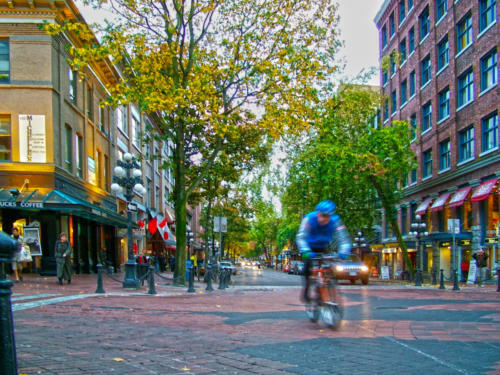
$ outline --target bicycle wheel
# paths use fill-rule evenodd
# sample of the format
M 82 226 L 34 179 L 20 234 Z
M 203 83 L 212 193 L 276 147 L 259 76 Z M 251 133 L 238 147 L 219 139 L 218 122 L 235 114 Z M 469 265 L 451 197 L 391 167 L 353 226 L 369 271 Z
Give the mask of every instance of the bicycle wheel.
M 328 285 L 324 286 L 325 289 L 322 294 L 323 300 L 320 310 L 320 315 L 321 321 L 325 323 L 328 327 L 335 330 L 339 328 L 341 324 L 343 317 L 343 308 L 341 299 L 338 295 L 337 291 L 335 287 L 334 282 L 330 281 Z
M 319 317 L 319 307 L 317 302 L 315 301 L 311 301 L 313 302 L 306 303 L 306 315 L 311 322 L 317 322 Z

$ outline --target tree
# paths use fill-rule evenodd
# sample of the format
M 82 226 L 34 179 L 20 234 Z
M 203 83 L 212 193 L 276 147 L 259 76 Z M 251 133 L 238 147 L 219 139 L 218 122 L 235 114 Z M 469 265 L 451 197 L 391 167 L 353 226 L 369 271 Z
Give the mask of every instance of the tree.
M 350 230 L 371 228 L 376 221 L 377 208 L 381 204 L 403 251 L 409 271 L 413 273 L 413 268 L 395 216 L 395 206 L 401 197 L 397 182 L 401 182 L 413 166 L 414 155 L 410 148 L 411 132 L 407 122 L 394 121 L 388 126 L 376 128 L 371 125 L 371 119 L 375 116 L 380 99 L 377 93 L 366 87 L 355 85 L 344 85 L 328 102 L 322 120 L 316 124 L 315 131 L 310 133 L 300 151 L 293 159 L 288 178 L 288 184 L 282 198 L 285 212 L 299 211 L 304 214 L 312 210 L 317 202 L 324 199 L 332 199 L 338 203 L 338 212 Z
M 215 159 L 227 141 L 227 137 L 246 129 L 265 128 L 274 139 L 287 130 L 294 132 L 308 127 L 314 117 L 321 90 L 335 70 L 334 54 L 339 44 L 336 32 L 336 7 L 331 0 L 179 0 L 164 1 L 138 0 L 88 0 L 97 7 L 107 3 L 119 17 L 115 22 L 99 29 L 101 44 L 96 44 L 85 25 L 69 23 L 62 25 L 46 24 L 45 29 L 52 34 L 66 31 L 78 33 L 83 41 L 82 45 L 69 47 L 73 66 L 78 70 L 92 61 L 111 57 L 114 63 L 122 67 L 123 80 L 107 88 L 112 92 L 106 103 L 113 105 L 137 102 L 143 112 L 156 113 L 161 132 L 157 135 L 174 143 L 175 208 L 177 249 L 174 279 L 178 283 L 184 283 L 186 248 L 186 202 L 206 174 L 210 172 Z

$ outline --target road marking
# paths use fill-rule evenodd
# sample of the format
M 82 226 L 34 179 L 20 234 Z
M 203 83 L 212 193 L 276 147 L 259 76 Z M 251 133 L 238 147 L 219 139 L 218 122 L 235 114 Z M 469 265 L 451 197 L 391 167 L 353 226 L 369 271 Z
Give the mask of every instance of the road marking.
M 96 294 L 79 294 L 77 295 L 73 295 L 54 298 L 36 301 L 32 302 L 20 303 L 16 303 L 12 305 L 12 311 L 17 311 L 34 308 L 41 306 L 59 303 L 62 302 L 91 297 L 96 296 Z
M 29 295 L 23 296 L 20 294 L 16 294 L 19 296 L 11 298 L 11 301 L 28 300 L 41 298 L 52 297 L 62 295 L 60 294 L 47 294 Z

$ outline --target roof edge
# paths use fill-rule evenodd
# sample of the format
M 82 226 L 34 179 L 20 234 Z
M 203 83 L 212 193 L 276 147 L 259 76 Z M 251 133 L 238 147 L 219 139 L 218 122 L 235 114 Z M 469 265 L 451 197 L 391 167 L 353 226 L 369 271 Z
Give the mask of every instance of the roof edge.
M 385 0 L 381 7 L 377 13 L 374 19 L 375 24 L 378 24 L 383 14 L 391 2 L 391 0 Z

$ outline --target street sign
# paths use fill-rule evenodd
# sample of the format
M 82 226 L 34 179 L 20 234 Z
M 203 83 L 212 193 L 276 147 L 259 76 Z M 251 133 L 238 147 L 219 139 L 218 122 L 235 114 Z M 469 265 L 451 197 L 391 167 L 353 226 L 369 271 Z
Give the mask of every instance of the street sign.
M 227 231 L 227 217 L 214 217 L 214 232 L 221 232 L 226 233 Z
M 448 232 L 456 234 L 459 234 L 460 232 L 460 219 L 448 219 Z
M 137 212 L 137 205 L 133 203 L 129 203 L 127 207 L 127 210 L 131 212 Z

